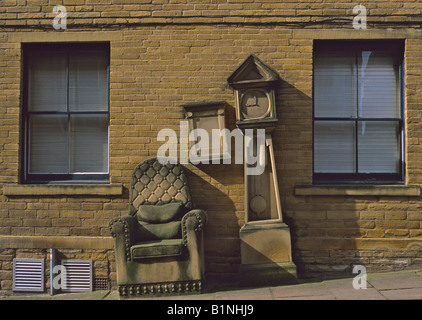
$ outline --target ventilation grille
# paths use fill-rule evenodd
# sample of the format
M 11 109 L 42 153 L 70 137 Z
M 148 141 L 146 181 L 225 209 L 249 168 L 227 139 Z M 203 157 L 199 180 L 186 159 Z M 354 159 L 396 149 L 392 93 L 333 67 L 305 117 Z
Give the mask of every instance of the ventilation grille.
M 44 259 L 13 259 L 13 291 L 38 292 L 44 292 Z
M 94 289 L 97 290 L 109 290 L 109 283 L 107 278 L 103 277 L 98 277 L 94 278 Z
M 92 291 L 92 260 L 62 260 L 62 264 L 65 268 L 65 278 L 62 284 L 62 292 L 85 292 Z

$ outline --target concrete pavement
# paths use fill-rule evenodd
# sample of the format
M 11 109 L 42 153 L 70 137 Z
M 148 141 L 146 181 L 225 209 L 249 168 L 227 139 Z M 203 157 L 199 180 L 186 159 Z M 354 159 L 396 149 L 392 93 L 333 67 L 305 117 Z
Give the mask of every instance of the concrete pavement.
M 382 273 L 368 273 L 366 290 L 362 288 L 358 290 L 353 287 L 353 277 L 347 278 L 322 280 L 318 281 L 306 281 L 295 285 L 255 288 L 248 288 L 232 290 L 214 290 L 198 295 L 190 295 L 148 298 L 155 300 L 422 300 L 422 270 L 410 270 L 406 271 L 401 271 Z M 117 291 L 102 290 L 86 293 L 64 293 L 51 296 L 47 293 L 37 294 L 14 293 L 6 292 L 0 293 L 0 300 L 116 300 L 120 299 Z M 144 300 L 147 298 L 137 298 Z

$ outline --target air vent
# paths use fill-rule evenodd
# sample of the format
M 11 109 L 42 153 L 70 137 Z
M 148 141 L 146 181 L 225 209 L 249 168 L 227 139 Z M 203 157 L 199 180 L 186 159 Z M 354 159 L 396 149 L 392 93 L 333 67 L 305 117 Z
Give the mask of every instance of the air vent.
M 65 267 L 65 278 L 62 284 L 62 292 L 85 292 L 92 291 L 92 260 L 62 260 L 61 264 Z
M 97 290 L 109 290 L 109 285 L 108 278 L 102 277 L 98 277 L 94 278 L 94 289 Z
M 44 259 L 13 259 L 13 291 L 38 292 L 44 292 Z

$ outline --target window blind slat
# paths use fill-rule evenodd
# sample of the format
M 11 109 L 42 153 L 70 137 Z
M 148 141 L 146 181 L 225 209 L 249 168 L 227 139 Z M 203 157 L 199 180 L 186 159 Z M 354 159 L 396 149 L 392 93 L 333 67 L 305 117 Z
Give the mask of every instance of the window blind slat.
M 315 121 L 314 126 L 314 172 L 321 173 L 325 172 L 328 173 L 354 173 L 356 164 L 355 161 L 355 122 L 350 122 Z
M 356 60 L 354 54 L 347 54 L 343 56 L 327 53 L 318 55 L 315 59 L 314 78 L 314 93 L 315 117 L 353 117 L 356 113 Z
M 94 51 L 95 52 L 80 52 L 70 55 L 69 60 L 69 107 L 71 111 L 78 111 L 82 110 L 87 111 L 108 111 L 108 84 L 107 73 L 108 59 L 104 55 Z
M 395 68 L 395 59 L 392 57 L 386 57 L 376 53 L 367 51 L 362 53 L 358 60 L 359 64 L 358 88 L 359 104 L 358 108 L 359 112 L 359 117 L 368 118 L 396 118 L 400 117 L 399 111 L 400 97 L 400 88 L 399 83 L 398 68 Z
M 29 173 L 45 174 L 60 174 L 68 172 L 68 154 L 67 121 L 67 116 L 59 115 L 32 115 L 30 118 L 30 140 L 29 144 L 30 162 Z
M 360 173 L 399 173 L 398 153 L 399 151 L 399 146 L 397 134 L 398 130 L 398 122 L 388 121 L 367 121 L 359 123 L 358 128 L 358 167 Z
M 72 115 L 71 118 L 71 172 L 74 173 L 82 172 L 99 173 L 108 173 L 108 115 Z
M 28 111 L 66 111 L 66 101 L 67 97 L 66 88 L 66 57 L 64 53 L 60 52 L 45 52 L 43 55 L 37 54 L 31 57 L 29 69 L 28 98 Z

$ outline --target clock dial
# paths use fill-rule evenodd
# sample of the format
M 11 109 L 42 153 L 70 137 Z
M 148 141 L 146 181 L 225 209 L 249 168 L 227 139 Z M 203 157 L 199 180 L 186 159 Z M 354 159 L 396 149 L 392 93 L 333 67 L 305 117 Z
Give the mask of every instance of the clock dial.
M 270 109 L 270 104 L 268 96 L 265 91 L 261 90 L 253 89 L 255 90 L 249 90 L 245 92 L 242 96 L 241 101 L 241 108 L 242 114 L 245 119 L 257 119 L 265 117 L 269 113 Z

